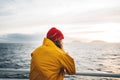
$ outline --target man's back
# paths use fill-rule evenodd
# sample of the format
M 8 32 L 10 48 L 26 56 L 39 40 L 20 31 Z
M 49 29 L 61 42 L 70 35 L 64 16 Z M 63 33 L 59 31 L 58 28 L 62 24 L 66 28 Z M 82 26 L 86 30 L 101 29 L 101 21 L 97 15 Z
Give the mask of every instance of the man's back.
M 57 29 L 54 27 L 50 29 L 47 33 L 46 38 L 45 37 L 43 43 L 41 47 L 39 47 L 33 51 L 31 55 L 32 59 L 31 58 L 30 74 L 30 80 L 63 80 L 64 76 L 66 73 L 69 74 L 75 74 L 75 66 L 74 61 L 68 54 L 64 52 L 62 43 L 62 39 L 64 39 L 64 36 L 61 31 Z

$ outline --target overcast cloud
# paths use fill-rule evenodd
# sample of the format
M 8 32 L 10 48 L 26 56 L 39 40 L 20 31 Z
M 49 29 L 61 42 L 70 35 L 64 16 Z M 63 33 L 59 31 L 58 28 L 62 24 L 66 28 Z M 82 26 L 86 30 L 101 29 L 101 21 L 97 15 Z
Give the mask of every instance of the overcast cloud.
M 120 0 L 0 0 L 0 34 L 22 33 L 33 34 L 33 33 L 46 32 L 50 27 L 55 26 L 56 26 L 64 32 L 65 34 L 71 36 L 67 33 L 75 33 L 88 32 L 88 33 L 93 31 L 94 33 L 97 31 L 102 33 L 106 31 L 110 31 L 114 30 L 115 34 L 117 31 L 119 36 L 120 34 L 120 27 L 119 29 L 120 23 Z M 88 35 L 84 34 L 82 34 L 86 36 Z M 102 29 L 101 27 L 102 24 Z

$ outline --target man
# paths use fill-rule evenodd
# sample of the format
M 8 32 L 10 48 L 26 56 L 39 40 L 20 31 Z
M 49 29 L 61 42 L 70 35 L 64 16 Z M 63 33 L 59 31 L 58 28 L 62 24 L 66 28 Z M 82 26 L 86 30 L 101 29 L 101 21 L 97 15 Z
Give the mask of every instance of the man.
M 64 36 L 61 31 L 57 29 L 54 27 L 50 29 L 47 33 L 47 35 L 45 39 L 44 37 L 43 44 L 32 52 L 31 57 L 32 57 L 31 61 L 30 70 L 30 80 L 63 80 L 65 74 L 69 74 L 70 75 L 75 74 L 76 70 L 75 72 L 75 66 L 74 61 L 63 49 L 62 41 L 64 38 Z

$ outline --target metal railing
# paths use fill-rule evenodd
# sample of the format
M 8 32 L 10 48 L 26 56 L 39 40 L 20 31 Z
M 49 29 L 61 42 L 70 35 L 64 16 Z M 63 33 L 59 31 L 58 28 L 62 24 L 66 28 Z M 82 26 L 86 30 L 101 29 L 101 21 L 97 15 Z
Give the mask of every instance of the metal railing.
M 114 78 L 120 78 L 120 73 L 119 74 L 115 74 L 115 73 L 107 73 L 107 72 L 78 72 L 75 75 L 79 76 L 78 75 L 82 75 L 82 76 L 97 76 L 97 77 L 114 77 Z M 24 75 L 24 77 L 22 77 L 22 78 L 20 77 L 21 79 L 28 79 L 29 78 L 29 69 L 0 69 L 0 75 L 6 75 L 6 72 L 7 74 L 11 74 L 11 73 L 16 74 L 17 73 L 17 74 L 28 74 L 28 75 Z M 5 77 L 10 78 L 14 77 L 14 76 L 5 76 Z M 4 76 L 0 76 L 0 78 L 4 78 Z M 69 76 L 69 75 L 66 75 L 66 76 Z M 74 76 L 73 74 L 72 76 Z M 15 77 L 15 78 L 17 78 Z M 1 80 L 1 79 L 0 79 Z

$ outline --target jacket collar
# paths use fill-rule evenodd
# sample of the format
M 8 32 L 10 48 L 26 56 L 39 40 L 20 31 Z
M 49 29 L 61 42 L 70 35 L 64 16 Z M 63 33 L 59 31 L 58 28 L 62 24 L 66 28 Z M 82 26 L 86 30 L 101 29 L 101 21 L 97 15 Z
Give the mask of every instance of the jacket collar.
M 45 46 L 57 47 L 54 43 L 55 42 L 53 42 L 49 39 L 48 38 L 44 38 L 43 43 L 44 47 Z

